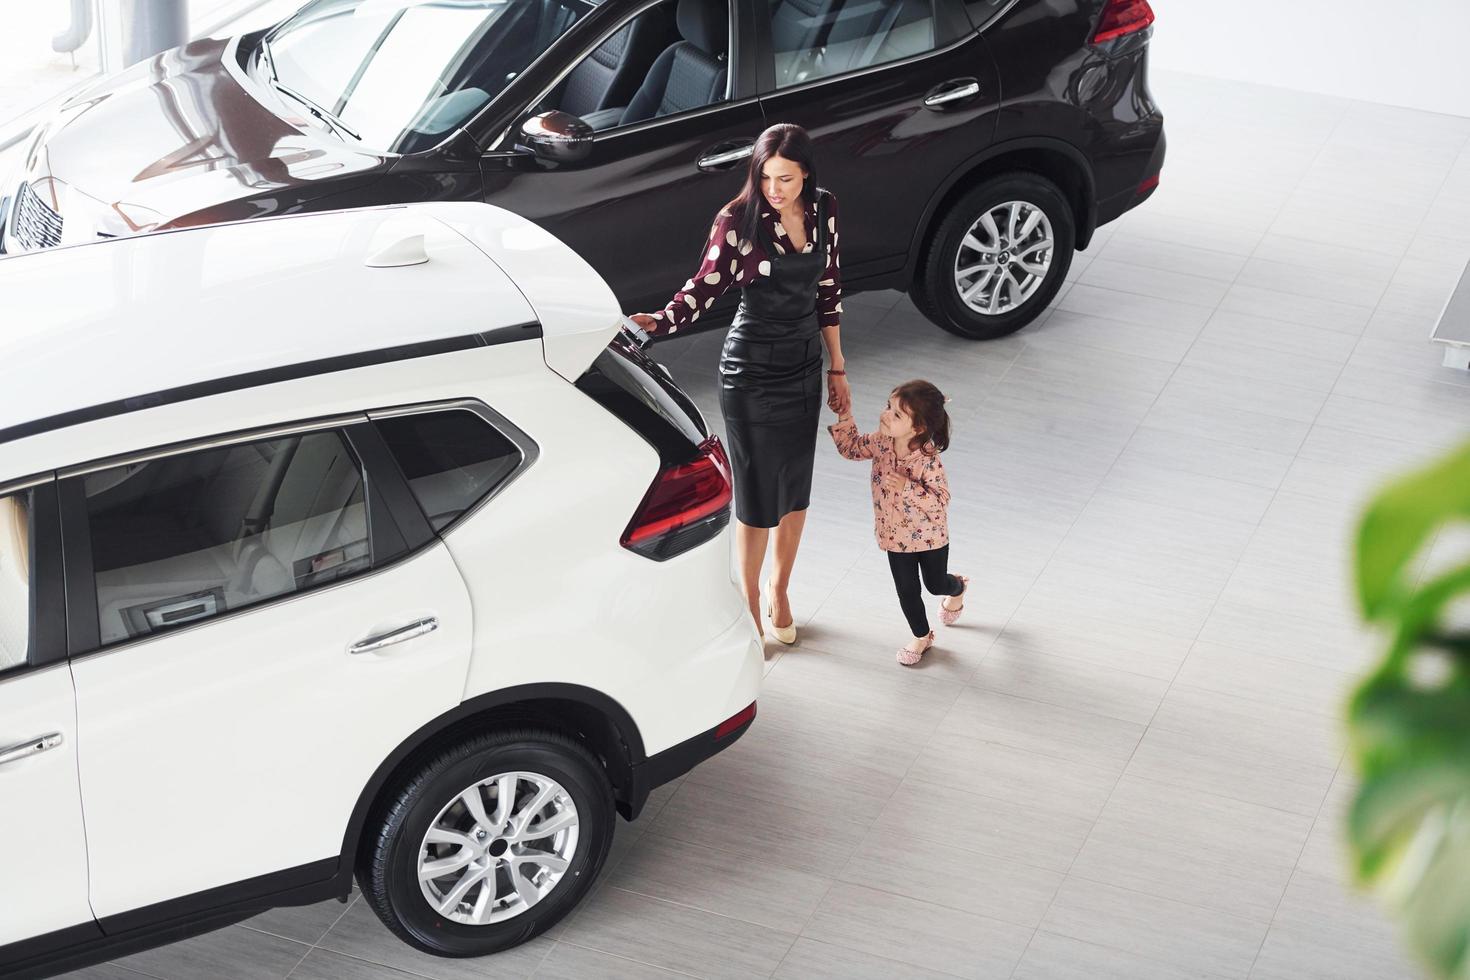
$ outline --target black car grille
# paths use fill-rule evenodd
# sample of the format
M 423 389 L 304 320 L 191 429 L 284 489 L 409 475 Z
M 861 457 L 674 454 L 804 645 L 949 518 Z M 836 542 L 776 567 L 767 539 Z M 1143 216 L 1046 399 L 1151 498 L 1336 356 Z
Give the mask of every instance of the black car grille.
M 22 248 L 29 250 L 57 246 L 61 240 L 63 218 L 40 199 L 28 183 L 21 183 L 14 204 L 11 221 L 11 233 Z

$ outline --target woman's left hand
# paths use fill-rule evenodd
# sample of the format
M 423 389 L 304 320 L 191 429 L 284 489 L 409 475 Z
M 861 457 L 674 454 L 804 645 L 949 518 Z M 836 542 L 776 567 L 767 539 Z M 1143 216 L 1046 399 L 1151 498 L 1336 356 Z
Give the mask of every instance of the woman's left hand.
M 846 376 L 829 374 L 827 377 L 828 397 L 827 403 L 829 408 L 840 415 L 849 412 L 851 408 L 851 396 L 850 387 Z

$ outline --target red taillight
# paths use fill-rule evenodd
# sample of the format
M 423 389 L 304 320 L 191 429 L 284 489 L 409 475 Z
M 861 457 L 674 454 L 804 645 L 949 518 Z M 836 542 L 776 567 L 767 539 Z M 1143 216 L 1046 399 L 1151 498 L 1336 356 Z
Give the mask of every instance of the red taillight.
M 729 509 L 732 498 L 728 459 L 718 437 L 711 436 L 698 446 L 696 457 L 692 461 L 667 467 L 659 474 L 621 538 L 622 545 L 653 557 L 670 557 L 657 553 L 656 542 L 685 528 L 703 523 Z
M 1158 187 L 1161 179 L 1161 174 L 1157 173 L 1143 180 L 1138 189 L 1137 194 L 1141 196 Z
M 1099 20 L 1098 29 L 1091 43 L 1098 44 L 1148 28 L 1155 21 L 1155 15 L 1147 0 L 1109 0 Z
M 715 739 L 719 740 L 726 737 L 746 724 L 756 716 L 756 703 L 752 702 L 749 706 L 719 725 L 715 732 Z

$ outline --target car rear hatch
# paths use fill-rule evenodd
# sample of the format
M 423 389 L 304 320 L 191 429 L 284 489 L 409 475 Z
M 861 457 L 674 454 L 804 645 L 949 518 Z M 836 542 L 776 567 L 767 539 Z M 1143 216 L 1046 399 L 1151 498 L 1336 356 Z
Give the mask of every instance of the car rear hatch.
M 729 524 L 732 495 L 729 462 L 719 438 L 711 434 L 701 412 L 661 365 L 652 359 L 629 332 L 619 332 L 575 383 L 577 387 L 644 438 L 659 454 L 660 468 L 620 539 L 624 548 L 656 561 L 667 560 L 716 537 Z

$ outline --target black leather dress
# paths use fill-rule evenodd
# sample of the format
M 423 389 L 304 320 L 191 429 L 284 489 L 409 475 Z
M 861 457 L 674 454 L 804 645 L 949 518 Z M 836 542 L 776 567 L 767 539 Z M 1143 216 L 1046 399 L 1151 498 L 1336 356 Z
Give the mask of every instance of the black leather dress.
M 827 221 L 824 194 L 818 198 L 817 237 L 811 252 L 778 254 L 763 224 L 761 232 L 771 264 L 770 274 L 742 288 L 742 302 L 724 342 L 719 367 L 721 381 L 720 400 L 732 469 L 737 520 L 750 526 L 774 528 L 785 514 L 808 508 L 823 391 L 821 327 L 817 310 L 818 283 L 827 263 Z

